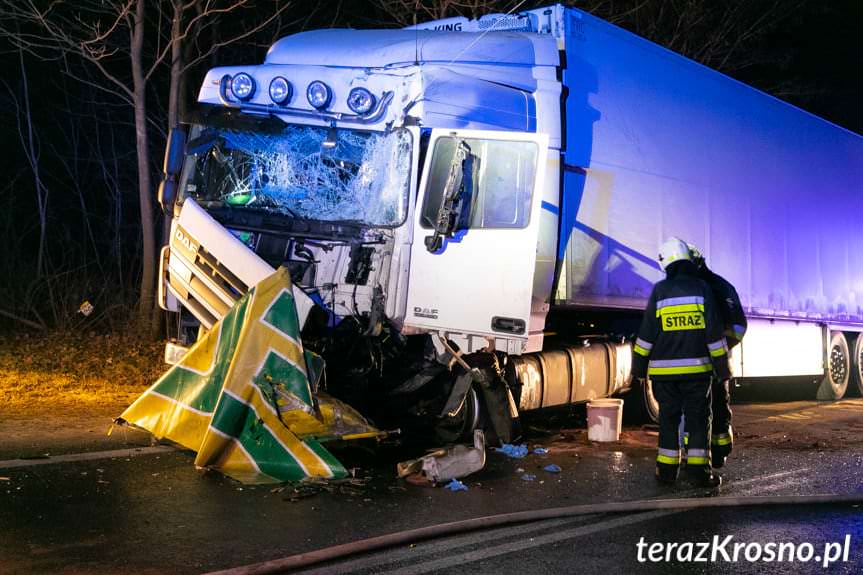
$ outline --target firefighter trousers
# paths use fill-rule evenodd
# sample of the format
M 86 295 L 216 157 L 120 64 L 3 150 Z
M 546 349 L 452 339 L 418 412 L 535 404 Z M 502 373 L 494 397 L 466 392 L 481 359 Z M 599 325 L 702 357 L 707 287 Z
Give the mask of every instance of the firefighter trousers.
M 657 469 L 665 475 L 676 474 L 680 461 L 679 429 L 681 417 L 685 415 L 686 427 L 689 435 L 687 450 L 687 466 L 710 468 L 710 454 L 709 450 L 711 419 L 711 383 L 709 379 L 696 380 L 677 380 L 653 381 L 653 392 L 659 404 L 659 440 L 657 460 Z
M 712 424 L 711 447 L 714 460 L 726 457 L 730 454 L 733 445 L 732 418 L 732 412 L 730 408 L 730 397 L 729 380 L 720 381 L 714 380 L 711 391 L 712 401 Z

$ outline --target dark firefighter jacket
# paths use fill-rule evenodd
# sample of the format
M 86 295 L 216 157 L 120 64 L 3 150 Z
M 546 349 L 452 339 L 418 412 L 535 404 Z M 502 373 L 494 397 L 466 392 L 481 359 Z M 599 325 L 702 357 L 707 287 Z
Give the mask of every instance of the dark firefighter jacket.
M 647 375 L 654 380 L 708 379 L 715 370 L 717 378 L 724 379 L 730 377 L 726 340 L 723 336 L 723 327 L 717 303 L 709 286 L 697 277 L 694 265 L 689 262 L 682 262 L 669 265 L 669 277 L 657 283 L 651 293 L 634 348 L 632 377 L 641 378 Z
M 724 328 L 727 346 L 730 350 L 741 341 L 747 329 L 747 323 L 737 291 L 731 283 L 705 266 L 699 268 L 699 277 L 708 284 L 719 306 L 719 311 Z

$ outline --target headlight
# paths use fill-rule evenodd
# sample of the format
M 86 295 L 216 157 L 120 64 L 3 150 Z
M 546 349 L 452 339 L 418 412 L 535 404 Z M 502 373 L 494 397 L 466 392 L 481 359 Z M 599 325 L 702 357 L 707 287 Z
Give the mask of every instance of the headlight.
M 349 94 L 347 102 L 350 109 L 357 114 L 366 114 L 374 107 L 376 100 L 374 95 L 366 89 L 361 87 L 357 87 L 352 89 Z
M 231 85 L 231 91 L 236 98 L 242 101 L 246 101 L 252 98 L 256 88 L 254 79 L 249 74 L 243 73 L 239 73 L 232 78 Z
M 317 109 L 323 109 L 327 107 L 330 102 L 332 94 L 330 88 L 324 83 L 320 81 L 314 81 L 307 87 L 307 99 L 312 106 Z
M 283 77 L 276 76 L 270 83 L 269 88 L 269 95 L 273 102 L 279 105 L 284 105 L 291 99 L 292 93 L 292 85 Z

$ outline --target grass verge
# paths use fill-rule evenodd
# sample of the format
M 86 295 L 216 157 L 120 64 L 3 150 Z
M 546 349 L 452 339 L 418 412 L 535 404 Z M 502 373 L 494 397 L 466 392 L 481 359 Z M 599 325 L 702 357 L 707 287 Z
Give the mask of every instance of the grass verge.
M 112 403 L 129 403 L 152 384 L 167 369 L 162 360 L 163 343 L 116 335 L 53 334 L 4 338 L 0 343 L 0 411 L 10 410 L 19 414 L 59 407 L 67 408 L 71 406 L 91 407 Z

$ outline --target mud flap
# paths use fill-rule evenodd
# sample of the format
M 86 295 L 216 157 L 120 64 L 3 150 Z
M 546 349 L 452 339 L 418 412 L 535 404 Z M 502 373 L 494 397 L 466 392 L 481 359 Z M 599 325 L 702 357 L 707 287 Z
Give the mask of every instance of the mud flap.
M 502 378 L 493 378 L 483 377 L 478 383 L 482 398 L 486 408 L 486 416 L 499 444 L 510 443 L 520 435 L 520 425 L 515 404 L 508 386 Z
M 440 414 L 440 418 L 455 417 L 464 406 L 468 393 L 472 386 L 479 393 L 488 425 L 491 437 L 491 442 L 508 443 L 520 434 L 518 415 L 514 400 L 507 384 L 502 378 L 496 375 L 496 361 L 494 366 L 479 368 L 475 367 L 468 371 L 460 370 L 446 403 Z

